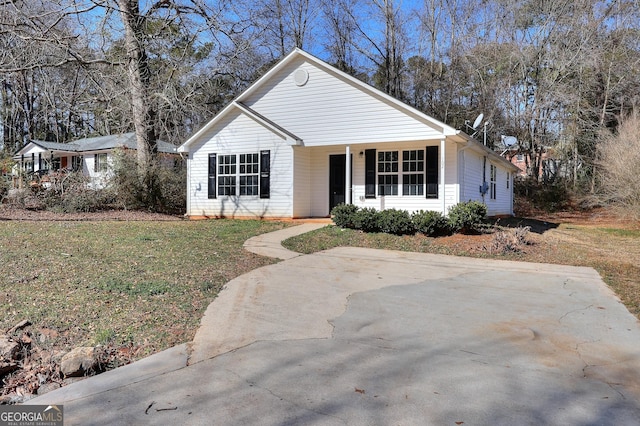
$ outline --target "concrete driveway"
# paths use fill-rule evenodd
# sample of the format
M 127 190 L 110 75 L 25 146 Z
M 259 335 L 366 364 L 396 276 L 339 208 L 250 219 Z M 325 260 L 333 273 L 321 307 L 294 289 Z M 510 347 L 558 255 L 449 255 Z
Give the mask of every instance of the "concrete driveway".
M 66 425 L 108 424 L 313 425 L 541 425 L 631 425 L 640 423 L 640 329 L 637 319 L 629 313 L 592 269 L 351 248 L 339 248 L 311 255 L 299 256 L 249 273 L 232 281 L 208 309 L 194 342 L 31 400 L 40 404 L 64 404 Z

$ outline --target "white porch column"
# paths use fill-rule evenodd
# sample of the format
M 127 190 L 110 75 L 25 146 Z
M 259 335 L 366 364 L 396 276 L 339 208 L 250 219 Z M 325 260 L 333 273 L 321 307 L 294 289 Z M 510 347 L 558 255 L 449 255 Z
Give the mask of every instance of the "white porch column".
M 346 147 L 345 174 L 346 174 L 345 178 L 345 204 L 351 204 L 351 160 L 350 147 L 348 144 Z
M 444 215 L 448 214 L 447 213 L 446 205 L 445 186 L 445 169 L 446 155 L 445 151 L 446 145 L 446 138 L 442 138 L 440 144 L 440 152 L 441 156 L 440 161 L 440 185 L 442 192 L 442 210 Z

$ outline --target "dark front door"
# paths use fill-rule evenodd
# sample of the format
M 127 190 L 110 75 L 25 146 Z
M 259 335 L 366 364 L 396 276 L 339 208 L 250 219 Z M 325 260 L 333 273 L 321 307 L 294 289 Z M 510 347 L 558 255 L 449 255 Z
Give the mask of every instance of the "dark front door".
M 338 155 L 330 155 L 329 190 L 329 209 L 330 211 L 337 205 L 341 203 L 345 203 L 346 197 L 345 198 L 346 175 L 346 154 L 340 154 Z

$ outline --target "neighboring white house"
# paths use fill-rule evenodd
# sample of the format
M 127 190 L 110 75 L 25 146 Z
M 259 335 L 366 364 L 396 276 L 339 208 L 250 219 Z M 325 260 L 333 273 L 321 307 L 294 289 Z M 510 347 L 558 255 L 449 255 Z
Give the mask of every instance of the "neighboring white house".
M 188 153 L 187 215 L 191 217 L 230 217 L 285 218 L 328 217 L 333 206 L 343 202 L 376 209 L 435 210 L 446 214 L 451 206 L 461 201 L 478 200 L 487 204 L 489 215 L 513 215 L 513 177 L 516 167 L 469 136 L 409 106 L 337 69 L 300 49 L 295 49 L 220 112 L 213 119 L 178 148 L 178 152 Z
M 42 141 L 31 141 L 15 153 L 13 157 L 17 166 L 14 170 L 14 175 L 20 173 L 27 176 L 37 174 L 41 176 L 50 172 L 65 171 L 82 171 L 85 176 L 89 177 L 92 184 L 96 187 L 102 187 L 110 175 L 113 163 L 113 154 L 115 149 L 125 149 L 136 150 L 136 137 L 134 133 L 126 133 L 124 134 L 86 138 L 67 143 L 58 143 Z M 166 142 L 158 141 L 158 153 L 172 154 L 177 155 L 175 146 Z

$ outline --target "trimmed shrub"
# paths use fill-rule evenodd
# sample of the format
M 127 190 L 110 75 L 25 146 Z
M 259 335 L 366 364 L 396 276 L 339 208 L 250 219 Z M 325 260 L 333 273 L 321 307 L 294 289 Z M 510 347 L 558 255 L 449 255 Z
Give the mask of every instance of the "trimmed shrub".
M 378 212 L 377 217 L 378 218 L 377 223 L 379 229 L 383 232 L 398 235 L 411 234 L 415 233 L 415 229 L 411 220 L 411 217 L 406 210 L 389 209 Z
M 416 231 L 428 236 L 446 235 L 449 231 L 449 224 L 446 217 L 437 211 L 425 211 L 421 210 L 413 214 L 411 218 Z
M 470 201 L 457 204 L 449 208 L 448 219 L 449 225 L 454 232 L 467 233 L 477 232 L 485 219 L 487 214 L 487 208 L 483 203 L 476 201 Z
M 350 204 L 345 204 L 341 203 L 333 208 L 331 211 L 332 219 L 336 226 L 343 228 L 354 228 L 354 219 L 355 215 L 358 210 L 357 206 Z
M 379 232 L 378 219 L 379 221 L 379 211 L 374 208 L 363 208 L 354 213 L 353 224 L 354 228 L 366 232 Z

